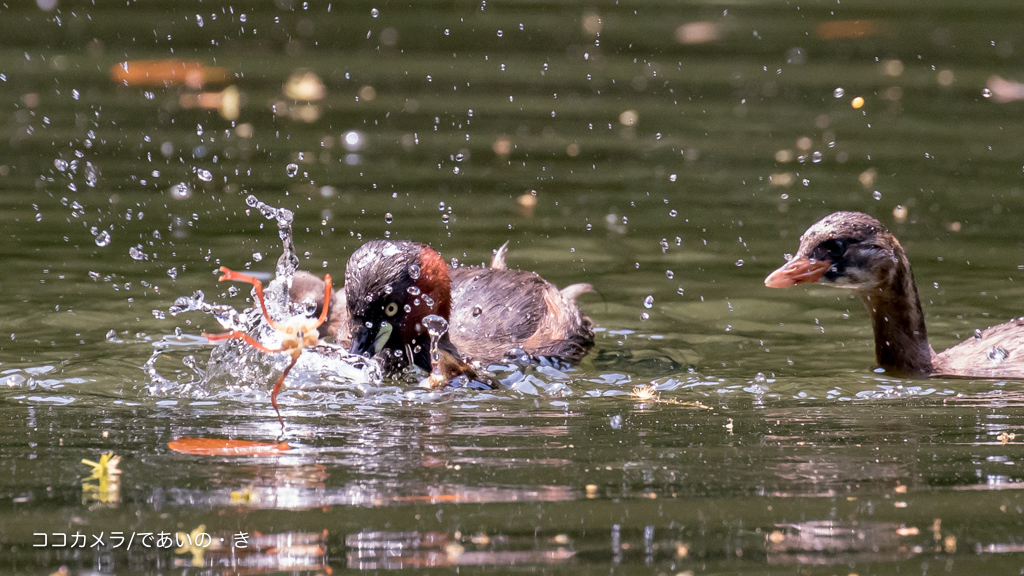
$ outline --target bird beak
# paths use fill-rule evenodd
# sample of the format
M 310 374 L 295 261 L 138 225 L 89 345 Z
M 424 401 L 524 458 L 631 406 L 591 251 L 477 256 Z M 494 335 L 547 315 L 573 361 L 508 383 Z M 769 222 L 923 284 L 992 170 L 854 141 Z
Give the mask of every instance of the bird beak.
M 365 356 L 375 356 L 384 348 L 393 331 L 392 325 L 384 321 L 375 335 L 372 330 L 360 325 L 354 328 L 351 335 L 350 352 Z
M 770 274 L 764 282 L 767 287 L 774 288 L 780 288 L 792 286 L 799 284 L 817 282 L 831 266 L 831 262 L 827 260 L 813 260 L 802 256 L 794 258 Z
M 374 353 L 375 355 L 380 353 L 383 348 L 390 337 L 393 329 L 392 325 L 386 322 L 383 322 L 373 343 Z

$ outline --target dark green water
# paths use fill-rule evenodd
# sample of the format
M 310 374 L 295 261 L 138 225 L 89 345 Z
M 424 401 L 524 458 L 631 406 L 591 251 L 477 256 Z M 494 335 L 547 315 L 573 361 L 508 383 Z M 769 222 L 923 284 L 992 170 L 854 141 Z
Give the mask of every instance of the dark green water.
M 136 3 L 98 6 L 45 1 L 0 5 L 0 469 L 0 563 L 9 573 L 158 573 L 382 571 L 691 574 L 1018 574 L 1024 567 L 1024 477 L 1016 463 L 1024 428 L 1020 382 L 895 379 L 872 371 L 871 331 L 863 306 L 845 293 L 818 287 L 771 291 L 762 282 L 809 224 L 835 209 L 868 211 L 892 228 L 913 261 L 933 346 L 939 351 L 988 326 L 1022 314 L 1024 105 L 983 93 L 992 75 L 1019 81 L 1022 8 L 1015 2 L 955 3 L 592 2 L 248 3 Z M 281 399 L 292 451 L 280 457 L 201 457 L 172 453 L 166 443 L 186 435 L 272 441 L 280 432 L 266 386 L 189 387 L 211 354 L 199 333 L 221 330 L 209 315 L 166 313 L 176 298 L 203 290 L 208 300 L 246 307 L 247 290 L 232 297 L 212 272 L 221 265 L 270 273 L 281 247 L 274 224 L 246 206 L 247 195 L 294 211 L 297 248 L 305 269 L 342 277 L 347 256 L 366 239 L 386 236 L 430 242 L 447 257 L 478 264 L 508 240 L 510 265 L 537 271 L 557 285 L 588 281 L 599 291 L 582 304 L 600 328 L 591 356 L 571 371 L 532 370 L 511 390 L 430 394 L 409 388 L 364 386 L 314 369 L 295 370 Z M 225 74 L 200 88 L 115 82 L 110 69 L 144 59 L 196 60 Z M 92 461 L 109 450 L 121 457 L 119 485 L 105 492 L 82 488 Z M 216 542 L 200 557 L 155 545 L 158 533 L 190 532 L 201 526 Z M 231 85 L 240 93 L 238 117 L 190 107 L 199 91 L 218 93 Z M 322 80 L 323 98 L 298 101 L 282 93 L 289 76 L 304 69 Z M 160 387 L 143 367 L 160 342 L 171 343 L 155 367 L 172 384 Z M 663 402 L 645 404 L 630 391 L 654 383 Z

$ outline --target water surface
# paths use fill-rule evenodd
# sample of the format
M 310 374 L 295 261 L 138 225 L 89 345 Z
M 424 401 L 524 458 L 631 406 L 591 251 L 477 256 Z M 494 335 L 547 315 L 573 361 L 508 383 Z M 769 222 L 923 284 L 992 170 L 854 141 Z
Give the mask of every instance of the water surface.
M 1020 382 L 898 379 L 872 371 L 871 329 L 861 303 L 845 292 L 814 286 L 772 291 L 761 284 L 810 224 L 834 210 L 861 210 L 880 218 L 901 239 L 914 265 L 933 347 L 940 350 L 1021 313 L 1021 105 L 990 89 L 994 75 L 1016 82 L 1021 11 L 1017 3 L 805 3 L 463 3 L 398 5 L 363 3 L 52 5 L 42 2 L 0 8 L 0 259 L 0 466 L 0 566 L 11 573 L 102 572 L 399 570 L 702 574 L 771 573 L 1017 573 L 1023 565 L 1021 475 L 1016 464 L 1024 414 Z M 274 359 L 265 359 L 266 384 L 222 381 L 196 386 L 212 352 L 199 334 L 221 328 L 203 313 L 168 314 L 175 299 L 202 290 L 207 300 L 246 308 L 250 294 L 216 282 L 218 266 L 271 274 L 281 246 L 275 225 L 245 203 L 249 194 L 295 213 L 295 240 L 302 268 L 342 278 L 347 255 L 367 239 L 389 236 L 427 242 L 462 264 L 480 265 L 508 240 L 510 266 L 535 270 L 559 286 L 584 281 L 596 286 L 582 306 L 599 327 L 594 351 L 575 369 L 529 368 L 509 390 L 428 392 L 392 383 L 363 385 L 309 366 L 297 368 L 280 398 L 291 452 L 275 457 L 199 457 L 173 453 L 166 443 L 190 435 L 275 442 L 282 433 L 269 401 Z M 149 60 L 202 63 L 201 83 L 118 81 Z M 111 451 L 121 457 L 119 482 L 98 488 L 81 461 Z M 202 552 L 156 545 L 159 533 L 208 533 L 215 545 Z M 238 91 L 238 111 L 197 108 L 197 103 L 230 88 Z M 634 396 L 637 385 L 657 387 L 657 402 Z M 115 547 L 114 531 L 140 538 Z M 154 366 L 163 384 L 143 367 L 159 348 Z

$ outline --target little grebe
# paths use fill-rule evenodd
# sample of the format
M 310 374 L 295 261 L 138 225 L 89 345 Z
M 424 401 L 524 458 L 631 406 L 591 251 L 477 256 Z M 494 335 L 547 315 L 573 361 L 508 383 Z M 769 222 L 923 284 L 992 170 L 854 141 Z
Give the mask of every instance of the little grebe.
M 856 290 L 865 303 L 872 319 L 877 365 L 889 372 L 912 376 L 943 376 L 998 378 L 1024 378 L 1024 318 L 991 327 L 972 338 L 937 355 L 929 345 L 920 301 L 909 262 L 900 243 L 880 222 L 868 215 L 856 212 L 838 212 L 827 216 L 810 227 L 802 236 L 797 254 L 765 279 L 765 286 L 778 288 L 813 282 Z
M 465 266 L 450 268 L 438 252 L 424 244 L 409 241 L 375 240 L 364 244 L 351 255 L 346 268 L 345 285 L 329 302 L 327 320 L 320 329 L 323 336 L 328 334 L 355 353 L 382 358 L 385 371 L 393 374 L 412 363 L 425 370 L 432 370 L 429 335 L 422 322 L 427 315 L 436 314 L 449 322 L 448 331 L 439 340 L 440 365 L 447 381 L 462 374 L 475 381 L 476 373 L 469 362 L 485 365 L 501 361 L 509 351 L 519 349 L 534 359 L 547 358 L 570 364 L 578 363 L 593 345 L 593 322 L 581 313 L 575 298 L 593 289 L 587 284 L 575 284 L 560 290 L 534 272 L 507 269 L 505 262 L 507 244 L 497 251 L 489 268 Z M 317 315 L 321 314 L 325 283 L 308 272 L 298 272 L 290 290 L 291 301 L 313 303 Z

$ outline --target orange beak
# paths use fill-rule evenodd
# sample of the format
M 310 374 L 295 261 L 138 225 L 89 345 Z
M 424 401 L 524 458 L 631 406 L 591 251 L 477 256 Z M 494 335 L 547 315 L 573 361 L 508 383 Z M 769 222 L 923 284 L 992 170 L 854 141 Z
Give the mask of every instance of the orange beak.
M 774 288 L 780 288 L 792 286 L 799 284 L 817 282 L 832 265 L 828 260 L 813 260 L 803 257 L 793 259 L 770 274 L 764 282 L 767 287 Z

